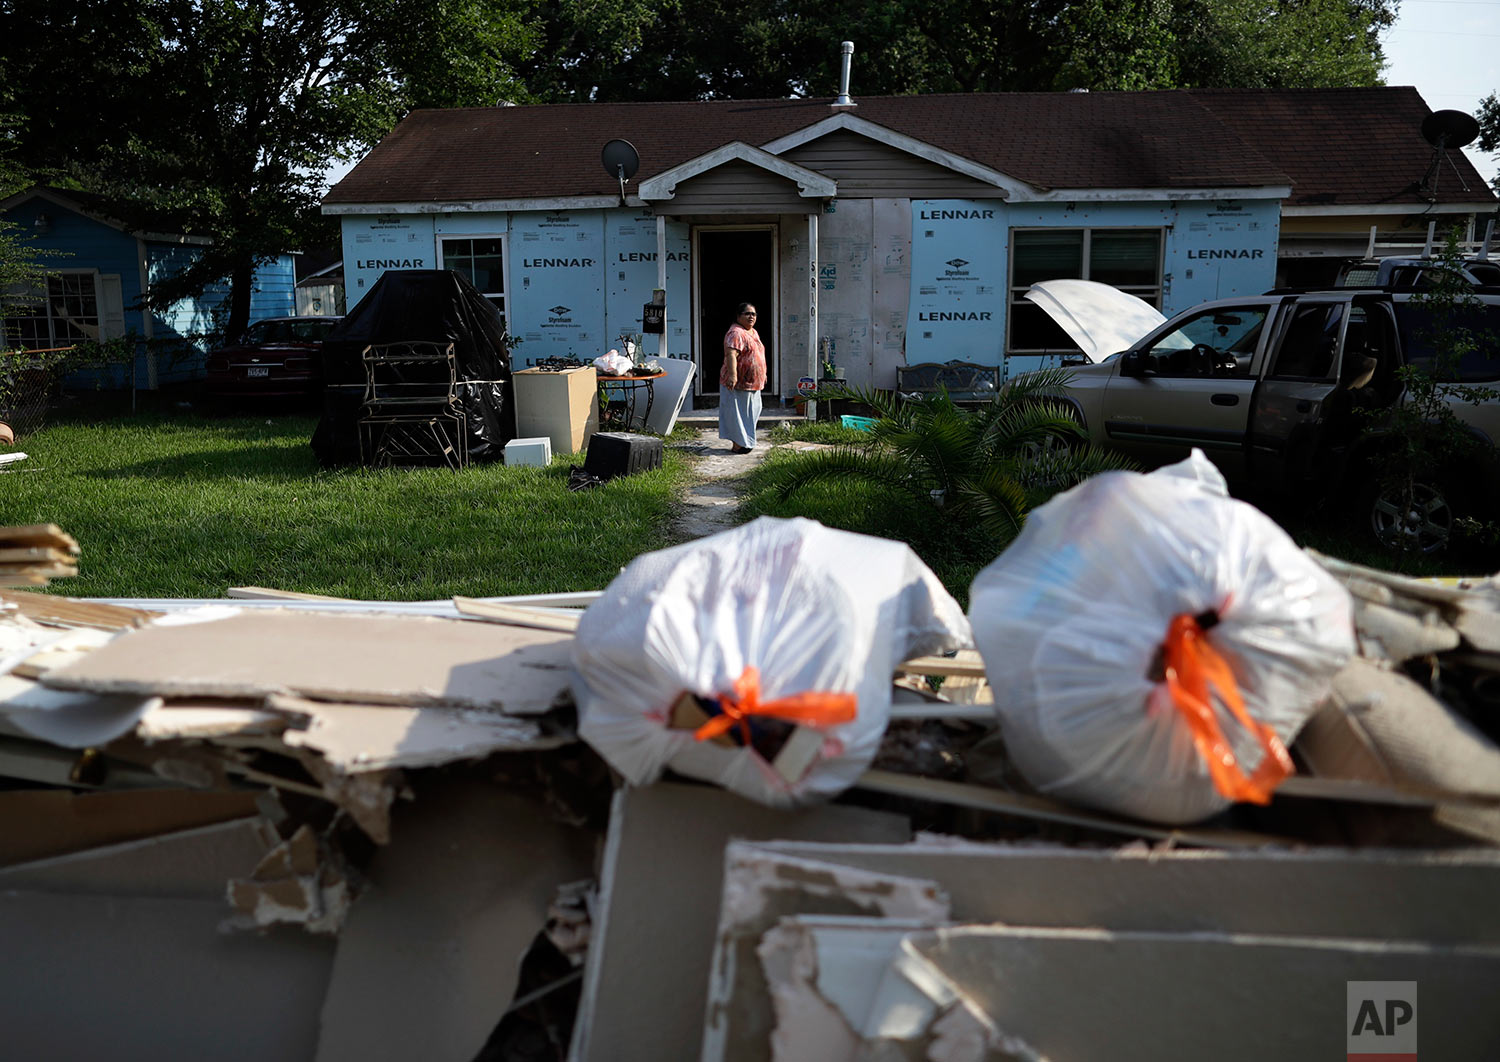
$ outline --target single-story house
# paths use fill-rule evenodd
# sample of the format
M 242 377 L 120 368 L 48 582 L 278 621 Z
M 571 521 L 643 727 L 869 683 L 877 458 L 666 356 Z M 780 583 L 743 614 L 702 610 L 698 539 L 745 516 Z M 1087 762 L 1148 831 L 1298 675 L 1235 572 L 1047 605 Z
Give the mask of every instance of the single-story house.
M 15 299 L 7 323 L 7 347 L 31 349 L 63 348 L 81 340 L 107 340 L 133 335 L 139 340 L 134 383 L 144 389 L 201 375 L 202 338 L 222 328 L 229 291 L 227 283 L 211 287 L 196 299 L 181 300 L 165 310 L 145 312 L 141 300 L 154 283 L 188 265 L 211 240 L 178 232 L 139 230 L 107 215 L 99 197 L 83 192 L 34 186 L 0 201 L 0 216 L 18 227 L 21 240 L 37 250 L 39 263 L 51 274 L 43 281 L 45 290 L 6 293 Z M 284 254 L 256 270 L 250 318 L 254 320 L 293 314 L 294 257 Z
M 1421 185 L 1434 157 L 1419 128 L 1428 108 L 1411 89 L 1022 93 L 864 98 L 558 105 L 413 111 L 324 197 L 323 211 L 341 217 L 347 298 L 352 308 L 386 269 L 459 269 L 504 310 L 523 364 L 554 355 L 591 359 L 642 327 L 643 304 L 665 290 L 665 334 L 645 349 L 697 360 L 699 394 L 716 393 L 721 337 L 739 300 L 756 302 L 771 369 L 768 391 L 788 397 L 826 356 L 856 385 L 891 387 L 901 364 L 958 359 L 1017 370 L 1053 361 L 1072 344 L 1023 294 L 1034 280 L 1079 276 L 1114 284 L 1171 313 L 1204 300 L 1266 290 L 1278 282 L 1278 267 L 1312 254 L 1363 255 L 1370 221 L 1419 240 L 1430 217 L 1457 219 L 1470 228 L 1497 200 L 1461 152 L 1448 152 L 1435 190 Z M 633 144 L 640 166 L 624 183 L 601 163 L 602 148 L 613 139 Z

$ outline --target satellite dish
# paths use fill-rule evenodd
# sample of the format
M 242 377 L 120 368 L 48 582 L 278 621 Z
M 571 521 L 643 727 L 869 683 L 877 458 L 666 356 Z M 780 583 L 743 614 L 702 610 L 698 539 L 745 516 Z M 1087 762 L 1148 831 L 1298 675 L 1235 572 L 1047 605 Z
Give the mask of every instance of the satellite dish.
M 606 143 L 601 154 L 601 160 L 606 172 L 619 180 L 622 205 L 625 200 L 625 182 L 634 176 L 639 167 L 639 154 L 631 143 L 620 139 L 615 139 Z
M 1433 157 L 1426 173 L 1417 186 L 1417 193 L 1430 202 L 1436 202 L 1439 169 L 1445 159 L 1458 177 L 1464 190 L 1468 191 L 1467 183 L 1455 162 L 1445 154 L 1449 149 L 1460 149 L 1475 140 L 1479 132 L 1478 121 L 1466 112 L 1454 110 L 1440 110 L 1427 115 L 1421 123 L 1422 136 L 1434 147 Z
M 627 180 L 634 176 L 639 167 L 639 156 L 633 145 L 626 140 L 614 139 L 605 144 L 602 153 L 602 162 L 607 173 L 622 180 Z
M 1468 145 L 1476 139 L 1479 133 L 1479 124 L 1473 116 L 1461 111 L 1448 109 L 1431 113 L 1421 122 L 1421 132 L 1426 141 L 1439 150 L 1458 149 Z

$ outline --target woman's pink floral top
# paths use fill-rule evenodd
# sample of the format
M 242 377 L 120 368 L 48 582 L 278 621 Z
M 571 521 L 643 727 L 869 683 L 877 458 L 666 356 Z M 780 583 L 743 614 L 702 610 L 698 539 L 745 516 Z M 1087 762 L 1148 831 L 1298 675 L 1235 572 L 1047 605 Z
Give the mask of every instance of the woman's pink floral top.
M 724 345 L 737 351 L 736 378 L 733 385 L 736 390 L 757 391 L 765 387 L 767 372 L 764 346 L 755 329 L 746 329 L 736 323 L 730 327 L 724 338 Z M 729 362 L 726 358 L 721 368 L 720 387 L 730 387 L 730 378 L 728 374 Z

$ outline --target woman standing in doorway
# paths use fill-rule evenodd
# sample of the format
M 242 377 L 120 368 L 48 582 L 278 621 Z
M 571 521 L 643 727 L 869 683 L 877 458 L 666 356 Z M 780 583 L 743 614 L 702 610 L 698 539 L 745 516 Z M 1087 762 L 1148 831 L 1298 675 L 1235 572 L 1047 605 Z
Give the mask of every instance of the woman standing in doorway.
M 754 446 L 756 423 L 762 407 L 761 390 L 765 385 L 767 373 L 764 346 L 755 328 L 757 313 L 753 304 L 742 303 L 738 306 L 735 323 L 730 326 L 723 340 L 723 360 L 720 377 L 719 437 L 731 441 L 731 453 L 748 454 Z

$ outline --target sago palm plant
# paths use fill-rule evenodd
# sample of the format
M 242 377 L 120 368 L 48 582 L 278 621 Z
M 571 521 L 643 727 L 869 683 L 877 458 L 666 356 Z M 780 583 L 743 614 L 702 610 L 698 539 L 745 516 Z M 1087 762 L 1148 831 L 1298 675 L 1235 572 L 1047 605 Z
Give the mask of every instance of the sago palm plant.
M 1028 374 L 1007 385 L 986 405 L 972 409 L 959 407 L 944 390 L 908 401 L 887 393 L 861 390 L 823 391 L 820 396 L 851 400 L 870 406 L 875 419 L 866 444 L 799 453 L 766 468 L 762 487 L 782 501 L 817 481 L 857 479 L 907 494 L 938 511 L 954 532 L 978 532 L 993 544 L 1005 544 L 1018 533 L 1028 512 L 1048 497 L 1102 471 L 1136 467 L 1120 455 L 1088 445 L 1070 406 L 1057 396 L 1071 376 L 1066 370 L 1054 369 Z

